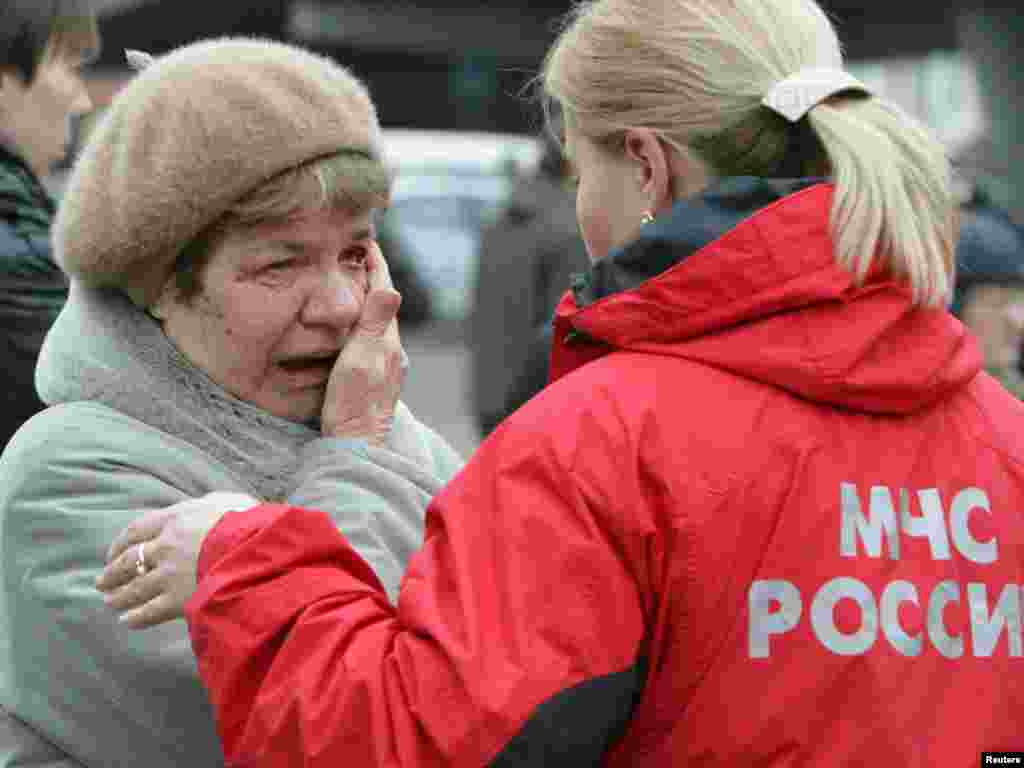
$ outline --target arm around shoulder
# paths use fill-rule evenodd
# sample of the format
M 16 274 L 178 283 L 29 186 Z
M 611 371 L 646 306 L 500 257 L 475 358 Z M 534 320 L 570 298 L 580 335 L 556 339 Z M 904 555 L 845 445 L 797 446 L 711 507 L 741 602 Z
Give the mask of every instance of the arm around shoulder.
M 490 440 L 431 505 L 424 545 L 412 558 L 396 608 L 384 601 L 364 562 L 322 512 L 289 506 L 265 506 L 247 516 L 229 512 L 206 538 L 198 590 L 185 609 L 203 677 L 213 700 L 228 760 L 267 766 L 360 764 L 418 766 L 597 765 L 625 727 L 644 681 L 644 616 L 639 588 L 589 493 L 577 485 L 570 465 L 539 441 L 524 438 L 511 447 Z M 256 611 L 262 617 L 258 629 L 236 619 Z M 276 637 L 272 649 L 261 638 Z

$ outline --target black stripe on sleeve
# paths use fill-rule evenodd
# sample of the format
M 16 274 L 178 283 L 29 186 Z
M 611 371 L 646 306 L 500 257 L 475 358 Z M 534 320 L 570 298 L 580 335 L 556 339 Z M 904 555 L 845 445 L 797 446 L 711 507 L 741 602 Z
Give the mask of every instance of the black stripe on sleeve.
M 642 692 L 646 673 L 646 659 L 640 657 L 634 665 L 623 671 L 585 681 L 554 695 L 539 705 L 522 728 L 493 760 L 487 768 L 505 768 L 557 766 L 599 766 L 608 749 L 620 739 L 626 728 Z

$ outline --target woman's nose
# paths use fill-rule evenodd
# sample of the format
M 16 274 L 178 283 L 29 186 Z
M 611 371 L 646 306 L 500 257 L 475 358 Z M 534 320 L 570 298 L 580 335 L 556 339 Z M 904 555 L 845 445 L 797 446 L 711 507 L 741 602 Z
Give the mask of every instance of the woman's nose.
M 303 314 L 303 321 L 308 325 L 328 325 L 337 330 L 345 331 L 354 324 L 360 314 L 362 303 L 362 297 L 356 295 L 356 287 L 350 279 L 340 273 L 335 272 L 321 279 L 306 304 Z

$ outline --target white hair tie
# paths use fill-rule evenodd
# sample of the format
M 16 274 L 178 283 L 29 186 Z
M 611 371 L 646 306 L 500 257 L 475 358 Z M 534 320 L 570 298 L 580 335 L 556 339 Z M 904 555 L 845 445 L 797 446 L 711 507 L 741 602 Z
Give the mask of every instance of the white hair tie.
M 806 115 L 809 110 L 831 96 L 844 91 L 856 90 L 872 96 L 871 91 L 860 81 L 845 71 L 832 68 L 805 68 L 777 83 L 762 100 L 762 104 L 794 123 Z
M 125 51 L 126 59 L 130 67 L 136 71 L 143 71 L 154 63 L 155 60 L 153 56 L 145 52 L 137 50 L 127 49 Z

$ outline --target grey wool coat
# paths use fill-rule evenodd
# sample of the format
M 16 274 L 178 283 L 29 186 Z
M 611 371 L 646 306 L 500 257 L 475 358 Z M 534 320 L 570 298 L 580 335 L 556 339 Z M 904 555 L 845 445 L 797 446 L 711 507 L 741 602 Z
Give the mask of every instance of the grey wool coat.
M 37 371 L 37 388 L 49 408 L 26 423 L 4 450 L 0 466 L 0 768 L 216 768 L 224 763 L 209 702 L 200 681 L 184 620 L 137 632 L 121 626 L 94 585 L 113 537 L 142 513 L 214 491 L 233 491 L 325 510 L 376 571 L 393 601 L 409 555 L 420 546 L 427 503 L 462 466 L 462 458 L 400 403 L 388 447 L 323 437 L 315 426 L 282 421 L 232 397 L 183 359 L 154 321 L 120 294 L 72 284 L 71 297 L 46 340 Z

